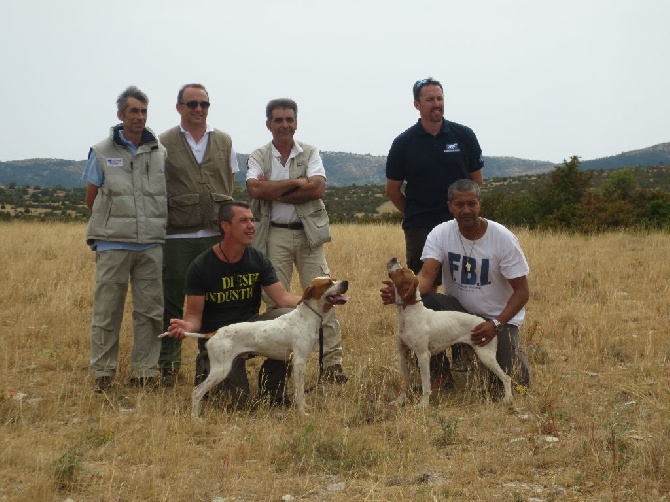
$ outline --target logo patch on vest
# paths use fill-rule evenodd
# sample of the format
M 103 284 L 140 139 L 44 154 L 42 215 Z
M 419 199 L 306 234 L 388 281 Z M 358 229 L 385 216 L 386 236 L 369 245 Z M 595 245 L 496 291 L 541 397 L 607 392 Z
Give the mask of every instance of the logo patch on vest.
M 107 166 L 114 167 L 123 167 L 123 159 L 121 158 L 107 158 L 106 160 Z
M 446 144 L 445 147 L 444 152 L 450 153 L 453 152 L 460 152 L 460 149 L 458 143 L 454 143 L 452 144 Z

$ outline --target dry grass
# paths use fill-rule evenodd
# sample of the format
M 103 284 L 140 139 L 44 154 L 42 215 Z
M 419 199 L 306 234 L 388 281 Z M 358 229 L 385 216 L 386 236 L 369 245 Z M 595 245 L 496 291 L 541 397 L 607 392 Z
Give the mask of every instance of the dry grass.
M 408 405 L 397 411 L 386 404 L 399 385 L 394 345 L 395 311 L 380 305 L 378 291 L 388 257 L 405 255 L 399 227 L 338 225 L 327 253 L 333 276 L 350 279 L 350 302 L 338 310 L 343 327 L 346 369 L 351 378 L 346 386 L 330 386 L 307 396 L 312 413 L 307 417 L 261 407 L 231 414 L 206 404 L 204 420 L 193 422 L 188 413 L 196 342 L 186 341 L 185 365 L 179 386 L 164 392 L 147 392 L 126 387 L 131 334 L 127 309 L 122 336 L 122 365 L 110 396 L 95 395 L 88 369 L 89 323 L 94 272 L 93 254 L 84 246 L 84 225 L 2 223 L 0 308 L 3 328 L 0 368 L 0 501 L 72 501 L 429 500 L 523 501 L 528 500 L 667 500 L 670 489 L 670 344 L 668 235 L 615 233 L 590 237 L 517 232 L 531 264 L 531 299 L 522 336 L 532 364 L 533 382 L 527 394 L 516 396 L 513 408 L 490 400 L 464 373 L 457 374 L 457 390 L 436 398 L 425 412 Z M 310 362 L 309 383 L 316 381 L 316 354 Z M 248 367 L 254 377 L 259 363 L 252 359 Z

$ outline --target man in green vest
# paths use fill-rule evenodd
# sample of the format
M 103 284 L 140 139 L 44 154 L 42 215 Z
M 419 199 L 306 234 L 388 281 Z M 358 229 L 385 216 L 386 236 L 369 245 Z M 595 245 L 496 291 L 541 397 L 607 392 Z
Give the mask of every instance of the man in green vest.
M 248 161 L 246 181 L 248 191 L 252 199 L 252 208 L 257 224 L 253 245 L 257 249 L 266 254 L 276 270 L 279 279 L 288 291 L 290 287 L 294 265 L 296 267 L 303 290 L 315 277 L 330 275 L 323 244 L 331 240 L 328 216 L 322 199 L 325 195 L 326 175 L 318 148 L 293 140 L 297 126 L 297 105 L 295 101 L 283 98 L 270 101 L 266 107 L 266 125 L 272 136 L 272 141 L 251 153 Z M 333 308 L 323 320 L 324 352 L 323 356 L 324 380 L 336 383 L 345 383 L 348 379 L 342 366 L 341 328 Z M 275 308 L 273 303 L 266 298 L 267 309 Z
M 181 117 L 180 124 L 160 135 L 160 141 L 168 151 L 165 173 L 167 188 L 168 212 L 167 236 L 164 248 L 163 280 L 164 302 L 163 327 L 166 331 L 172 318 L 183 318 L 184 296 L 184 283 L 188 267 L 195 258 L 218 242 L 220 238 L 217 220 L 219 207 L 223 201 L 232 199 L 234 188 L 234 176 L 238 169 L 237 161 L 230 136 L 206 123 L 210 104 L 208 92 L 202 84 L 185 84 L 178 92 L 176 108 Z M 162 341 L 159 363 L 164 388 L 174 385 L 181 362 L 181 340 L 165 336 Z

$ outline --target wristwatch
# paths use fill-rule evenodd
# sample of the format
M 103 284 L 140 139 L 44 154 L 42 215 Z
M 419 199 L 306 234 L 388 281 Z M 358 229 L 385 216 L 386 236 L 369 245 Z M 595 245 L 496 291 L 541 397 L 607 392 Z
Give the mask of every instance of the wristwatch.
M 499 332 L 502 327 L 502 324 L 498 319 L 494 318 L 490 320 L 493 322 L 493 323 L 496 330 L 497 331 Z

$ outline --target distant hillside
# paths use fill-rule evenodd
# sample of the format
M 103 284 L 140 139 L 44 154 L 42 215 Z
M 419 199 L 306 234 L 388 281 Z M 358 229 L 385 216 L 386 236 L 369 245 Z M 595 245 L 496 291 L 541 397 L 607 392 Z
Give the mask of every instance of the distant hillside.
M 54 159 L 28 159 L 18 161 L 0 162 L 0 186 L 9 184 L 48 187 L 61 186 L 67 188 L 74 188 L 83 186 L 81 178 L 86 161 Z M 323 151 L 322 155 L 327 174 L 329 187 L 362 186 L 376 186 L 385 184 L 385 156 L 362 155 L 349 153 Z M 582 160 L 582 169 L 612 169 L 626 167 L 670 165 L 670 142 L 595 160 Z M 511 157 L 485 157 L 484 179 L 501 178 L 541 174 L 551 171 L 555 164 L 551 162 L 530 160 Z M 237 177 L 237 182 L 243 185 L 245 176 L 248 154 L 237 154 L 240 171 Z
M 626 152 L 617 155 L 591 160 L 582 161 L 581 168 L 586 170 L 611 169 L 622 167 L 659 166 L 666 165 L 670 165 L 670 143 L 662 143 L 643 149 Z

